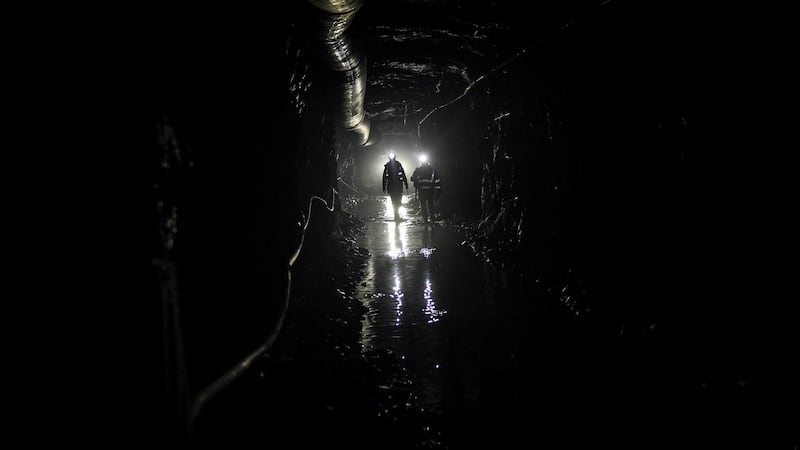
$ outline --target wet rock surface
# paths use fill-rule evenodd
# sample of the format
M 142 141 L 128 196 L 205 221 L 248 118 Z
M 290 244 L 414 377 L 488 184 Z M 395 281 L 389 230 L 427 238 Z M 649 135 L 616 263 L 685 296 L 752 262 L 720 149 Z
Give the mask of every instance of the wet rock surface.
M 630 448 L 655 448 L 690 441 L 709 446 L 763 444 L 775 449 L 791 442 L 790 415 L 782 411 L 793 403 L 789 380 L 748 373 L 720 372 L 706 379 L 685 364 L 655 324 L 639 328 L 621 328 L 590 314 L 580 315 L 550 280 L 520 278 L 473 257 L 460 229 L 441 224 L 431 227 L 419 222 L 410 204 L 402 222 L 393 222 L 384 198 L 369 197 L 351 205 L 356 216 L 339 215 L 342 245 L 330 246 L 335 264 L 317 260 L 302 269 L 286 327 L 275 349 L 214 403 L 197 424 L 195 438 L 266 439 L 280 446 L 310 445 L 334 448 L 505 448 L 523 445 L 612 445 Z

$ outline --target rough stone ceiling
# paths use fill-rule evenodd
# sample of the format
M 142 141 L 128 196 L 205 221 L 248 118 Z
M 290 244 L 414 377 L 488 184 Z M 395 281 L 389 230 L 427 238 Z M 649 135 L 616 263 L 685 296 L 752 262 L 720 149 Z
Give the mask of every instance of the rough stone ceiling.
M 367 46 L 368 70 L 367 111 L 374 123 L 379 123 L 386 133 L 408 133 L 416 129 L 414 120 L 418 120 L 433 108 L 457 97 L 476 79 L 537 41 L 570 24 L 575 19 L 607 4 L 610 0 L 542 2 L 533 5 L 527 2 L 514 1 L 400 0 L 373 0 L 365 5 L 359 13 L 355 28 Z

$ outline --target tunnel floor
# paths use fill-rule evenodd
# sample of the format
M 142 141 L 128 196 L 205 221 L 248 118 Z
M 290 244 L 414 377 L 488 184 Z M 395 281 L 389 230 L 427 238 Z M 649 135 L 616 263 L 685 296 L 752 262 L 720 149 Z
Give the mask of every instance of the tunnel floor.
M 284 446 L 310 445 L 331 448 L 507 448 L 532 445 L 567 447 L 590 444 L 632 448 L 651 448 L 668 443 L 681 446 L 688 439 L 700 445 L 719 445 L 739 438 L 730 432 L 743 416 L 716 427 L 709 416 L 745 410 L 755 415 L 757 401 L 735 403 L 689 389 L 664 360 L 665 350 L 645 334 L 626 336 L 578 316 L 551 294 L 554 288 L 537 279 L 514 278 L 476 258 L 463 242 L 463 232 L 452 226 L 423 224 L 414 211 L 412 197 L 401 211 L 404 220 L 395 223 L 387 197 L 371 197 L 355 205 L 351 212 L 366 222 L 358 244 L 370 253 L 362 270 L 350 270 L 352 293 L 334 283 L 321 285 L 308 299 L 291 307 L 284 332 L 273 350 L 208 407 L 196 425 L 194 438 L 263 439 Z M 345 299 L 351 302 L 346 316 L 316 311 L 315 303 Z
M 512 289 L 500 275 L 476 259 L 465 246 L 459 246 L 460 238 L 457 232 L 424 223 L 415 215 L 405 211 L 402 222 L 394 222 L 386 198 L 360 204 L 358 214 L 369 222 L 362 243 L 370 252 L 366 275 L 358 289 L 358 296 L 367 308 L 360 334 L 363 351 L 387 350 L 396 355 L 412 382 L 416 403 L 420 409 L 443 415 L 477 413 L 509 399 L 513 392 L 502 392 L 500 384 L 509 384 L 515 376 L 547 377 L 574 365 L 576 325 L 569 313 L 554 305 L 536 300 L 536 293 Z

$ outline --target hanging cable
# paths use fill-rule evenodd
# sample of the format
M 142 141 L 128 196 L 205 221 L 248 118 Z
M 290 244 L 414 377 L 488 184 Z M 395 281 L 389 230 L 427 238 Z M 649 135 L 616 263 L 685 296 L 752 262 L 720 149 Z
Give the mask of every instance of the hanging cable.
M 298 247 L 289 259 L 287 266 L 287 289 L 281 312 L 271 332 L 264 343 L 241 360 L 224 374 L 201 391 L 194 400 L 192 407 L 191 422 L 195 421 L 208 401 L 213 398 L 228 386 L 248 369 L 257 358 L 270 350 L 276 341 L 280 333 L 288 310 L 291 294 L 291 270 L 302 252 L 306 234 L 312 215 L 314 199 L 320 201 L 329 212 L 335 212 L 335 199 L 338 194 L 336 189 L 332 188 L 332 198 L 330 204 L 324 198 L 314 195 L 309 199 L 308 210 Z

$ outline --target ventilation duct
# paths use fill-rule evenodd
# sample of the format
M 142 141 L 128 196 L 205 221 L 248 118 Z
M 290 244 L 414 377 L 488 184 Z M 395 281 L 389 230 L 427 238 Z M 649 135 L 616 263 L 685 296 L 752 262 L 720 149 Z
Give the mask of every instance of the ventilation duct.
M 337 89 L 335 104 L 335 111 L 341 127 L 356 134 L 359 145 L 370 145 L 370 119 L 366 116 L 365 105 L 366 77 L 366 56 L 362 46 L 355 43 L 347 36 L 346 32 L 365 0 L 308 0 L 318 11 L 318 25 L 313 32 L 313 37 L 319 44 L 320 56 L 325 65 L 332 70 Z

